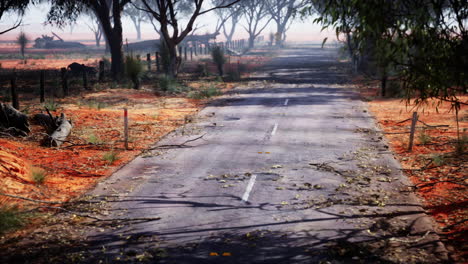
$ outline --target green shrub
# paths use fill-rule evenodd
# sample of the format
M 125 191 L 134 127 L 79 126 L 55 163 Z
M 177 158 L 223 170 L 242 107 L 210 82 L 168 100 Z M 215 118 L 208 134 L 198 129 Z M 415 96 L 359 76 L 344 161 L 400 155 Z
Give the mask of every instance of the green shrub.
M 111 62 L 108 58 L 104 57 L 102 57 L 101 60 L 102 60 L 104 64 L 104 68 L 106 69 L 110 69 L 111 67 Z
M 51 111 L 56 111 L 59 107 L 60 105 L 53 100 L 49 100 L 44 103 L 44 107 Z
M 213 61 L 216 65 L 219 73 L 219 76 L 223 76 L 223 67 L 226 62 L 226 60 L 223 49 L 221 47 L 217 46 L 212 49 L 211 54 Z
M 432 159 L 433 163 L 437 166 L 441 166 L 445 164 L 445 160 L 443 155 L 434 154 L 432 157 Z
M 239 70 L 238 71 L 237 67 L 229 67 L 226 73 L 227 75 L 225 79 L 229 81 L 237 81 L 241 80 L 241 76 Z
M 97 145 L 102 144 L 102 140 L 97 136 L 93 133 L 91 133 L 88 137 L 88 141 L 90 144 Z
M 0 90 L 0 93 L 1 101 L 6 102 L 10 102 L 11 100 L 11 94 L 9 90 L 7 89 L 3 90 Z
M 425 145 L 431 142 L 432 138 L 427 134 L 425 129 L 423 129 L 419 135 L 418 137 L 420 144 Z
M 204 63 L 199 63 L 201 64 L 197 64 L 197 66 L 196 71 L 195 69 L 197 75 L 201 77 L 207 77 L 209 75 L 207 65 Z
M 457 141 L 455 149 L 456 154 L 461 155 L 465 153 L 468 143 L 468 136 L 466 132 L 466 129 L 464 129 L 463 132 L 463 134 L 461 135 L 459 140 Z
M 165 75 L 161 75 L 158 79 L 158 88 L 163 91 L 165 92 L 174 93 L 179 93 L 185 91 L 184 87 L 178 83 L 175 79 L 170 77 L 170 76 Z
M 90 108 L 91 108 L 95 109 L 100 110 L 107 107 L 108 105 L 106 103 L 93 100 L 88 100 L 90 101 L 84 101 L 83 104 Z
M 34 182 L 38 184 L 40 184 L 44 183 L 46 176 L 46 171 L 40 168 L 36 167 L 32 167 L 31 170 L 31 177 Z
M 133 83 L 133 88 L 135 89 L 139 89 L 140 87 L 140 79 L 143 73 L 144 68 L 141 61 L 134 57 L 130 55 L 127 55 L 125 61 L 125 71 L 127 76 Z
M 210 86 L 206 87 L 204 87 L 198 91 L 194 91 L 189 93 L 188 96 L 190 98 L 196 99 L 200 99 L 211 98 L 211 97 L 220 95 L 221 93 L 212 83 Z
M 108 162 L 109 165 L 113 164 L 113 163 L 119 159 L 118 154 L 119 153 L 117 153 L 112 150 L 113 151 L 111 151 L 104 153 L 104 154 L 102 158 L 103 160 Z
M 0 234 L 5 234 L 7 231 L 18 228 L 24 225 L 26 218 L 25 214 L 21 213 L 17 208 L 18 207 L 9 207 L 3 206 L 1 207 L 0 208 Z

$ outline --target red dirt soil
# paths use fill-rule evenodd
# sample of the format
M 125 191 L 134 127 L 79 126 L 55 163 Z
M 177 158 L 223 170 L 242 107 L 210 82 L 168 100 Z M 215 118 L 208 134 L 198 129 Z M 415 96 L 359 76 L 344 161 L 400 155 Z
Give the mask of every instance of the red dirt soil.
M 109 175 L 122 165 L 128 162 L 169 132 L 184 123 L 185 117 L 198 111 L 203 101 L 181 98 L 157 97 L 151 92 L 118 89 L 114 89 L 88 95 L 84 98 L 99 101 L 122 101 L 126 103 L 115 104 L 111 107 L 99 110 L 86 105 L 78 106 L 68 103 L 77 102 L 83 98 L 69 98 L 59 101 L 61 107 L 54 114 L 65 113 L 67 117 L 72 120 L 74 127 L 71 135 L 61 148 L 49 148 L 40 146 L 39 142 L 45 132 L 41 126 L 31 125 L 32 131 L 29 137 L 21 139 L 0 138 L 0 163 L 8 166 L 0 166 L 0 176 L 2 180 L 0 187 L 0 192 L 34 199 L 52 201 L 66 201 L 83 193 L 94 185 L 102 178 Z M 129 144 L 130 150 L 124 150 L 123 137 L 123 107 L 127 107 L 129 112 Z M 33 182 L 30 166 L 43 169 L 46 175 L 45 180 L 42 184 Z M 22 206 L 24 201 L 9 197 L 1 196 L 0 201 L 0 206 L 16 204 Z M 105 153 L 115 152 L 119 158 L 111 164 L 102 158 Z M 39 112 L 40 106 L 31 104 L 31 114 Z
M 422 198 L 423 206 L 439 225 L 439 231 L 448 249 L 452 251 L 454 260 L 462 263 L 468 259 L 468 250 L 466 241 L 468 226 L 468 196 L 467 187 L 468 183 L 467 174 L 467 149 L 468 108 L 463 105 L 459 112 L 459 125 L 462 138 L 465 138 L 465 152 L 461 154 L 456 154 L 457 138 L 457 125 L 455 115 L 450 103 L 445 102 L 438 105 L 438 112 L 434 106 L 440 102 L 433 100 L 429 101 L 425 107 L 417 107 L 400 99 L 375 99 L 369 102 L 370 109 L 385 133 L 391 147 L 402 166 L 404 173 L 411 179 L 417 193 Z M 414 139 L 415 143 L 412 151 L 408 152 L 409 133 L 411 122 L 412 112 L 418 112 L 419 118 L 422 122 L 418 122 Z M 367 98 L 371 96 L 376 96 L 376 92 L 363 84 L 361 80 L 357 82 L 363 96 Z M 468 103 L 468 96 L 459 96 L 460 101 Z

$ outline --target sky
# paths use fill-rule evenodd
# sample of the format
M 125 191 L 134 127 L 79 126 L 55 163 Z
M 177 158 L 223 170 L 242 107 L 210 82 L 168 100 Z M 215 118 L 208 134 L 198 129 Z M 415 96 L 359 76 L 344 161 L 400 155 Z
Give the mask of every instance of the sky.
M 94 39 L 91 31 L 88 27 L 91 17 L 82 16 L 73 27 L 68 26 L 62 29 L 49 25 L 44 24 L 49 8 L 49 4 L 42 4 L 29 7 L 23 18 L 23 26 L 0 36 L 0 40 L 14 40 L 22 29 L 31 39 L 34 39 L 42 34 L 46 34 L 51 35 L 51 32 L 55 32 L 65 40 L 73 40 Z M 327 31 L 321 32 L 321 26 L 312 23 L 313 16 L 304 21 L 296 19 L 290 28 L 287 34 L 287 40 L 300 42 L 307 41 L 321 42 L 326 37 L 332 38 L 334 33 Z M 202 16 L 197 20 L 196 24 L 204 26 L 197 31 L 198 34 L 203 34 L 207 32 L 213 32 L 216 25 L 216 17 L 214 13 L 209 13 Z M 132 22 L 128 17 L 123 17 L 123 31 L 124 39 L 128 39 L 129 42 L 136 41 L 136 31 Z M 159 37 L 155 34 L 151 24 L 142 25 L 142 39 L 154 39 Z M 0 23 L 0 30 L 4 29 L 13 24 L 17 20 L 18 16 L 14 14 L 10 14 L 3 17 Z M 247 38 L 247 34 L 242 27 L 238 27 L 234 39 Z M 261 33 L 267 40 L 269 32 L 275 32 L 275 27 L 274 23 L 270 23 L 268 27 Z M 223 34 L 218 36 L 217 41 L 224 41 Z

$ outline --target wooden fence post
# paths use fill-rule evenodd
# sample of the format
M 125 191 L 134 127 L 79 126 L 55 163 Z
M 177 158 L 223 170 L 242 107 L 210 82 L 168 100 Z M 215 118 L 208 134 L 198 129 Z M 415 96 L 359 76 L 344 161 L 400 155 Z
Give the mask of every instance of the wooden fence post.
M 413 112 L 412 122 L 411 125 L 410 136 L 409 141 L 408 152 L 411 152 L 413 147 L 414 136 L 417 122 L 418 118 L 418 116 L 417 112 Z
M 103 82 L 104 78 L 104 61 L 102 60 L 100 61 L 99 62 L 99 82 Z
M 18 98 L 17 89 L 16 78 L 17 80 L 16 72 L 13 72 L 13 76 L 11 78 L 11 89 L 12 105 L 15 109 L 19 110 L 19 102 Z
M 88 85 L 88 76 L 86 71 L 84 69 L 83 74 L 83 86 L 85 90 L 91 90 L 89 89 L 90 87 Z
M 184 59 L 186 62 L 188 57 L 187 56 L 187 46 L 185 46 L 184 49 Z
M 124 141 L 125 149 L 128 150 L 128 113 L 127 108 L 124 108 Z
M 193 47 L 190 47 L 190 55 L 191 59 L 189 60 L 193 61 Z
M 67 75 L 67 71 L 66 68 L 61 68 L 61 73 L 62 85 L 63 95 L 64 97 L 68 96 L 69 92 L 68 85 Z
M 157 72 L 160 72 L 160 63 L 159 56 L 159 52 L 156 52 L 156 60 Z
M 45 70 L 41 70 L 40 73 L 40 103 L 43 103 L 45 100 Z
M 149 71 L 151 71 L 151 55 L 149 52 L 147 55 L 147 62 L 148 66 L 147 64 L 148 70 Z

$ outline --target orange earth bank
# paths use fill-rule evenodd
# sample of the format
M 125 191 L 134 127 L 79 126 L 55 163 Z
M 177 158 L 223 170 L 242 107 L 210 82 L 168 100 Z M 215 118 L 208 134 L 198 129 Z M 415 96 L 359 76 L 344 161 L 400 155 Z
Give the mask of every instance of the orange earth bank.
M 434 106 L 438 101 L 431 101 L 423 108 L 416 108 L 398 99 L 379 99 L 369 102 L 370 109 L 383 129 L 386 137 L 401 164 L 404 171 L 416 187 L 416 191 L 422 199 L 425 208 L 428 212 L 439 223 L 440 233 L 447 236 L 446 244 L 461 248 L 462 259 L 467 257 L 467 250 L 462 248 L 466 243 L 466 238 L 468 227 L 468 220 L 467 161 L 466 147 L 468 149 L 468 107 L 462 107 L 459 112 L 459 119 L 460 137 L 464 140 L 465 148 L 464 154 L 456 154 L 457 138 L 457 124 L 454 112 L 450 103 L 443 103 L 438 106 L 438 112 Z M 415 144 L 412 151 L 408 152 L 409 133 L 411 121 L 400 122 L 411 118 L 413 111 L 418 111 L 420 121 L 417 125 L 417 130 L 415 134 Z M 468 96 L 459 96 L 460 101 L 468 103 Z
M 30 126 L 32 131 L 29 137 L 20 139 L 0 138 L 0 176 L 2 180 L 0 184 L 0 193 L 47 201 L 66 201 L 83 193 L 94 185 L 102 178 L 109 175 L 122 165 L 128 162 L 168 133 L 184 123 L 186 116 L 196 113 L 203 102 L 185 98 L 160 98 L 149 92 L 130 90 L 114 89 L 88 95 L 87 99 L 107 98 L 109 100 L 128 99 L 124 105 L 114 105 L 110 108 L 98 110 L 85 106 L 78 106 L 67 103 L 75 101 L 79 98 L 69 98 L 60 102 L 61 106 L 54 114 L 64 113 L 73 123 L 73 131 L 67 142 L 60 148 L 41 147 L 39 143 L 44 134 L 43 128 L 35 125 Z M 129 144 L 130 150 L 125 150 L 123 142 L 123 106 L 129 108 Z M 10 197 L 2 196 L 0 200 L 0 206 L 7 205 L 25 205 L 25 201 Z M 34 182 L 33 171 L 43 170 L 45 178 L 43 183 Z M 115 153 L 119 159 L 111 163 L 103 158 L 104 154 Z M 32 113 L 40 112 L 39 108 L 33 108 Z

